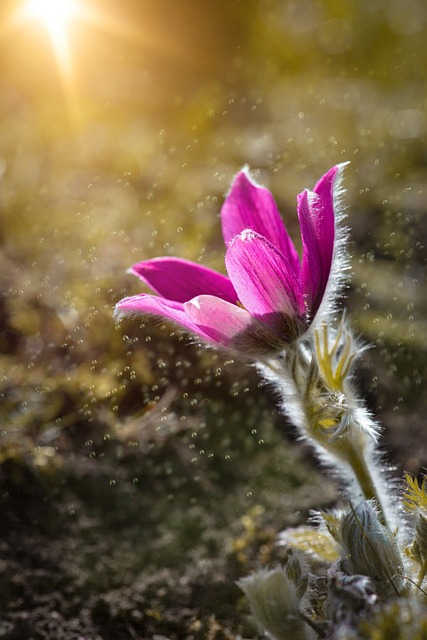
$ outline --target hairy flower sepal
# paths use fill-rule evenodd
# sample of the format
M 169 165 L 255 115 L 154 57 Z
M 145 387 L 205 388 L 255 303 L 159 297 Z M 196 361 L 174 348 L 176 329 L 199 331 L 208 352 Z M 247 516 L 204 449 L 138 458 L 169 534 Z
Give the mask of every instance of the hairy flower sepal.
M 228 348 L 250 358 L 255 358 L 282 351 L 305 333 L 317 319 L 328 317 L 340 292 L 347 265 L 346 255 L 343 251 L 345 232 L 340 223 L 342 216 L 339 210 L 339 187 L 342 165 L 337 165 L 329 170 L 317 183 L 312 191 L 305 190 L 298 196 L 297 207 L 301 233 L 302 249 L 301 260 L 281 219 L 278 209 L 270 192 L 254 182 L 245 169 L 237 174 L 221 211 L 222 230 L 227 249 L 225 259 L 228 277 L 199 264 L 177 258 L 161 257 L 134 264 L 130 271 L 136 275 L 158 295 L 143 294 L 122 299 L 116 306 L 116 315 L 135 313 L 159 316 L 177 323 L 206 342 Z
M 346 460 L 355 447 L 362 451 L 377 439 L 377 432 L 366 411 L 355 394 L 352 385 L 352 370 L 354 362 L 359 355 L 362 349 L 354 338 L 343 317 L 335 332 L 325 322 L 313 330 L 313 337 L 301 343 L 295 354 L 295 360 L 292 366 L 292 376 L 301 397 L 306 421 L 307 432 L 310 437 L 332 453 Z
M 419 511 L 415 528 L 415 537 L 412 546 L 412 555 L 421 565 L 417 580 L 417 584 L 421 587 L 427 572 L 427 517 Z

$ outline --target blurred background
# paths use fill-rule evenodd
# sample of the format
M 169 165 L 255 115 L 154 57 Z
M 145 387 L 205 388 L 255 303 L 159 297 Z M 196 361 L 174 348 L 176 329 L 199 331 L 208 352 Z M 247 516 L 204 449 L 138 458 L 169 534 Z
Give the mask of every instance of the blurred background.
M 255 566 L 277 562 L 276 533 L 286 526 L 304 523 L 310 508 L 334 505 L 336 489 L 276 410 L 273 393 L 261 383 L 253 369 L 235 358 L 191 344 L 186 336 L 160 321 L 126 320 L 116 327 L 111 314 L 119 298 L 142 291 L 140 283 L 125 271 L 133 262 L 160 255 L 177 255 L 223 271 L 223 248 L 218 213 L 233 176 L 245 163 L 272 192 L 298 245 L 295 196 L 338 162 L 350 161 L 345 180 L 354 274 L 345 301 L 353 325 L 370 345 L 359 371 L 360 388 L 383 427 L 389 463 L 417 474 L 427 465 L 427 446 L 424 434 L 427 334 L 426 246 L 427 7 L 422 0 L 219 0 L 120 0 L 3 0 L 0 6 L 0 416 L 0 567 L 0 638 L 212 638 L 255 637 L 234 581 Z

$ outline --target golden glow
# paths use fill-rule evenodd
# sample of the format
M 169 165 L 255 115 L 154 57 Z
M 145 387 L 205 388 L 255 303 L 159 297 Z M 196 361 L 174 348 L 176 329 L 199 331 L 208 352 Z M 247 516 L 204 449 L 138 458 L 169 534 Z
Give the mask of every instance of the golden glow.
M 27 6 L 27 16 L 37 19 L 43 22 L 48 30 L 55 48 L 63 47 L 67 37 L 67 26 L 70 19 L 76 12 L 77 6 L 73 0 L 29 0 Z
M 120 10 L 102 10 L 102 3 L 96 3 L 91 0 L 17 0 L 17 6 L 0 28 L 0 36 L 18 30 L 32 30 L 36 27 L 38 32 L 43 27 L 50 41 L 64 95 L 66 110 L 73 120 L 79 120 L 82 112 L 82 102 L 80 98 L 79 83 L 82 61 L 86 56 L 90 58 L 92 44 L 89 29 L 93 29 L 99 43 L 99 36 L 118 38 L 146 50 L 158 50 L 168 51 L 169 44 L 162 41 L 155 32 L 152 33 L 140 23 L 131 22 Z M 27 52 L 32 55 L 30 47 Z
M 69 39 L 69 31 L 73 22 L 81 19 L 83 13 L 82 9 L 81 0 L 26 0 L 21 7 L 18 19 L 21 24 L 39 22 L 45 27 L 49 35 L 69 111 L 76 117 L 77 99 L 71 49 Z
M 76 0 L 28 0 L 25 10 L 27 17 L 39 20 L 45 25 L 49 33 L 57 60 L 62 74 L 66 77 L 69 77 L 71 73 L 71 60 L 68 39 L 67 29 L 72 18 L 78 14 L 78 5 Z

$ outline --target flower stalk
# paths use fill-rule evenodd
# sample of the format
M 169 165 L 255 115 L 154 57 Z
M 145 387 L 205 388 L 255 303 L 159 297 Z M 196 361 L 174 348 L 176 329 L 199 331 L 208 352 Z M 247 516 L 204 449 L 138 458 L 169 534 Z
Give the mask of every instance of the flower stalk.
M 265 377 L 272 381 L 282 397 L 282 406 L 302 437 L 310 442 L 316 449 L 324 462 L 338 471 L 348 487 L 348 497 L 357 503 L 362 500 L 374 500 L 378 506 L 379 516 L 383 524 L 393 524 L 394 519 L 388 512 L 387 490 L 374 451 L 378 438 L 378 430 L 354 390 L 352 381 L 354 364 L 364 348 L 356 341 L 344 317 L 335 330 L 323 322 L 286 354 L 278 359 L 271 358 L 262 362 L 261 370 Z
M 406 491 L 402 500 L 410 515 L 402 524 L 401 501 L 394 486 L 389 484 L 375 449 L 380 432 L 360 398 L 354 383 L 354 364 L 365 349 L 354 336 L 344 317 L 336 324 L 337 301 L 345 282 L 348 264 L 340 185 L 343 164 L 334 166 L 310 190 L 306 189 L 296 198 L 303 253 L 299 257 L 270 192 L 253 181 L 246 168 L 237 174 L 221 210 L 227 276 L 182 258 L 161 257 L 137 263 L 130 270 L 155 293 L 143 293 L 123 299 L 116 305 L 116 315 L 138 314 L 159 316 L 175 323 L 204 342 L 232 352 L 255 363 L 264 378 L 276 387 L 284 412 L 297 429 L 300 436 L 312 444 L 322 459 L 342 480 L 344 506 L 332 513 L 318 514 L 317 526 L 303 527 L 306 539 L 313 542 L 312 554 L 326 569 L 323 576 L 316 577 L 298 551 L 307 549 L 292 533 L 284 532 L 281 539 L 290 545 L 285 566 L 271 570 L 263 569 L 237 583 L 247 596 L 253 615 L 274 640 L 325 638 L 340 640 L 375 636 L 358 634 L 377 623 L 379 640 L 391 637 L 387 630 L 400 631 L 411 614 L 411 634 L 394 637 L 419 638 L 418 631 L 427 628 L 427 607 L 419 617 L 420 606 L 414 595 L 427 597 L 422 587 L 427 571 L 427 483 L 406 476 Z M 377 607 L 394 601 L 381 612 Z

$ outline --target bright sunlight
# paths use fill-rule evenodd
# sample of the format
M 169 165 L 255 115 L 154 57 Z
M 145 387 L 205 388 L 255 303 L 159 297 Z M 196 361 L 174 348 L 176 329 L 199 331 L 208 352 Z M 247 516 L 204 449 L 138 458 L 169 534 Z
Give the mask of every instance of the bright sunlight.
M 69 38 L 69 29 L 73 21 L 82 20 L 84 13 L 79 0 L 27 0 L 21 11 L 21 22 L 32 21 L 41 23 L 46 29 L 49 35 L 67 102 L 69 111 L 75 112 L 77 102 L 75 82 Z
M 26 11 L 28 17 L 41 21 L 46 27 L 49 33 L 57 60 L 63 74 L 67 76 L 71 73 L 70 64 L 71 66 L 67 34 L 67 28 L 69 25 L 70 19 L 78 13 L 78 6 L 75 0 L 28 0 Z
M 46 25 L 55 48 L 61 45 L 66 39 L 66 30 L 68 21 L 76 11 L 76 3 L 72 0 L 29 0 L 27 7 L 28 16 L 40 20 Z
M 32 30 L 41 38 L 40 27 L 42 27 L 51 44 L 53 56 L 58 70 L 58 77 L 63 89 L 66 109 L 73 120 L 80 118 L 81 104 L 79 93 L 79 64 L 85 56 L 90 56 L 92 42 L 87 29 L 81 29 L 82 26 L 94 28 L 98 34 L 103 32 L 144 47 L 158 47 L 159 43 L 151 37 L 139 24 L 135 25 L 124 18 L 119 11 L 106 12 L 94 7 L 92 0 L 19 0 L 18 6 L 10 15 L 3 28 L 5 32 L 21 29 Z
M 68 76 L 71 71 L 70 65 L 71 65 L 67 34 L 67 29 L 69 25 L 70 19 L 78 13 L 78 6 L 76 0 L 28 0 L 25 9 L 25 14 L 28 18 L 41 21 L 45 26 L 49 33 L 58 63 L 64 76 Z

